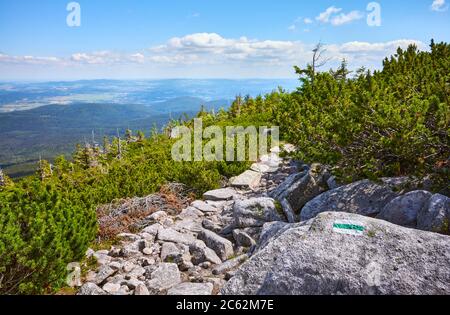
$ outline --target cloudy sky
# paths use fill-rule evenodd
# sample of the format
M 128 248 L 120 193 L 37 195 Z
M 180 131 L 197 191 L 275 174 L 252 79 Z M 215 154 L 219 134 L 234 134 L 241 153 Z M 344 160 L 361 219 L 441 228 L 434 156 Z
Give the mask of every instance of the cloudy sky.
M 144 78 L 286 78 L 295 77 L 292 65 L 304 66 L 311 57 L 311 48 L 319 41 L 325 44 L 329 68 L 345 58 L 353 69 L 359 67 L 379 68 L 381 59 L 393 53 L 399 45 L 404 47 L 413 42 L 422 49 L 427 49 L 431 37 L 438 41 L 450 41 L 450 23 L 449 0 L 383 0 L 375 2 L 359 0 L 328 1 L 324 0 L 146 0 L 78 0 L 80 7 L 80 26 L 70 27 L 67 21 L 69 0 L 0 0 L 0 80 L 67 80 L 105 78 L 123 79 Z M 72 24 L 77 22 L 75 9 L 69 20 Z

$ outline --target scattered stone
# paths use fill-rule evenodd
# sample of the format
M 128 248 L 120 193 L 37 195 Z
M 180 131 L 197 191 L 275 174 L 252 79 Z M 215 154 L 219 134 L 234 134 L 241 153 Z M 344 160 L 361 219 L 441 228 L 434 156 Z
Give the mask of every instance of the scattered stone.
M 202 227 L 213 232 L 218 234 L 222 231 L 222 227 L 219 225 L 208 219 L 204 219 L 202 222 Z
M 180 243 L 188 245 L 194 242 L 195 242 L 195 238 L 191 235 L 187 234 L 183 234 L 174 230 L 174 229 L 170 228 L 164 229 L 166 228 L 160 228 L 158 232 L 157 239 L 161 241 L 177 243 Z
M 230 188 L 223 188 L 225 189 L 221 189 L 210 191 L 204 193 L 203 197 L 205 200 L 218 201 L 228 200 L 232 200 L 236 195 L 237 194 L 235 190 Z
M 158 232 L 162 227 L 162 225 L 158 223 L 151 225 L 143 229 L 142 232 L 147 233 L 151 235 L 155 236 L 159 233 Z
M 115 262 L 111 262 L 109 265 L 109 267 L 116 271 L 122 269 L 122 264 L 119 262 L 113 261 Z
M 180 273 L 177 265 L 172 263 L 162 263 L 151 275 L 151 280 L 147 281 L 146 285 L 151 295 L 159 295 L 165 291 L 180 283 L 181 279 Z
M 89 248 L 88 249 L 85 254 L 85 257 L 89 259 L 90 258 L 94 256 L 95 252 L 93 249 Z
M 196 208 L 192 207 L 188 207 L 188 208 L 182 210 L 178 217 L 182 219 L 197 219 L 204 216 L 204 213 Z
M 128 233 L 122 233 L 117 235 L 117 236 L 119 239 L 119 240 L 127 242 L 133 242 L 141 239 L 141 237 L 137 235 Z
M 152 255 L 153 253 L 153 249 L 148 247 L 144 248 L 142 252 L 144 253 L 142 254 L 148 255 Z
M 204 229 L 198 234 L 198 239 L 199 239 L 205 242 L 206 246 L 214 250 L 219 257 L 223 260 L 226 260 L 234 254 L 233 249 L 233 244 L 228 240 L 224 238 L 209 230 Z
M 190 252 L 192 256 L 192 262 L 196 265 L 198 265 L 204 262 L 210 262 L 214 264 L 220 264 L 223 262 L 222 261 L 212 249 L 208 248 L 204 242 L 199 240 L 198 240 L 189 246 Z
M 134 290 L 134 295 L 141 296 L 146 296 L 150 295 L 149 291 L 145 285 L 143 284 L 139 284 Z
M 146 270 L 142 267 L 140 266 L 136 266 L 126 275 L 133 278 L 137 278 L 143 275 L 144 275 L 145 271 Z
M 294 224 L 243 264 L 220 292 L 225 295 L 347 295 L 424 295 L 433 294 L 448 295 L 450 291 L 450 272 L 448 265 L 450 254 L 450 237 L 438 234 L 406 228 L 384 221 L 344 212 L 328 212 L 320 214 L 307 224 Z
M 274 200 L 270 198 L 250 198 L 252 199 L 237 200 L 234 205 L 233 209 L 233 213 L 234 223 L 236 228 L 257 227 L 262 227 L 266 222 L 279 221 L 284 221 L 282 217 L 278 212 Z
M 199 267 L 203 268 L 204 269 L 209 269 L 211 267 L 211 263 L 209 261 L 205 261 L 207 262 L 204 262 L 200 264 L 199 263 Z
M 417 224 L 417 219 L 419 211 L 421 210 L 432 196 L 431 192 L 423 191 L 413 191 L 398 197 L 394 199 L 385 206 L 377 218 L 383 220 L 399 225 L 407 227 L 416 228 Z
M 86 276 L 86 282 L 93 282 L 91 283 L 95 282 L 96 274 L 97 276 L 96 272 L 92 271 L 89 271 Z
M 164 211 L 160 211 L 156 212 L 147 217 L 148 220 L 151 221 L 160 223 L 164 221 L 168 216 L 166 212 Z
M 123 264 L 123 268 L 122 266 L 124 272 L 127 273 L 131 272 L 136 266 L 133 262 L 129 261 L 127 261 Z
M 233 236 L 238 246 L 246 247 L 248 248 L 252 246 L 256 245 L 256 241 L 249 235 L 245 232 L 237 229 L 233 231 Z
M 106 292 L 110 294 L 112 294 L 116 293 L 120 290 L 121 286 L 120 284 L 114 283 L 106 283 L 103 287 L 102 289 Z
M 261 179 L 261 173 L 250 170 L 246 171 L 242 174 L 236 177 L 231 178 L 230 181 L 231 186 L 236 187 L 243 188 L 247 188 L 254 189 L 258 187 L 260 183 Z
M 138 286 L 143 284 L 143 282 L 138 280 L 134 278 L 130 278 L 127 280 L 123 280 L 121 284 L 126 286 L 130 289 L 128 290 L 133 290 L 137 288 Z
M 327 185 L 329 190 L 332 190 L 337 188 L 341 186 L 337 183 L 336 178 L 335 176 L 331 176 L 327 181 Z
M 296 180 L 288 179 L 289 185 L 282 185 L 285 189 L 281 191 L 277 191 L 277 198 L 281 203 L 284 212 L 288 220 L 288 222 L 293 223 L 297 221 L 297 215 L 306 203 L 324 192 L 328 189 L 327 181 L 330 177 L 329 171 L 323 165 L 317 164 L 313 164 L 309 170 L 302 176 L 294 177 Z
M 167 243 L 163 243 L 161 250 L 161 260 L 164 262 L 173 262 L 176 258 L 177 257 L 181 255 L 181 252 L 179 248 L 173 243 L 165 242 Z
M 205 213 L 214 213 L 218 211 L 218 209 L 210 205 L 203 201 L 197 200 L 190 205 L 193 207 Z
M 211 295 L 213 290 L 213 284 L 209 283 L 182 283 L 172 288 L 168 291 L 167 295 L 184 296 L 186 296 Z
M 113 269 L 107 265 L 103 265 L 105 266 L 100 267 L 95 279 L 95 283 L 96 285 L 100 285 L 104 283 L 106 280 L 108 278 L 116 273 L 116 270 Z
M 93 283 L 89 282 L 87 283 L 85 283 L 80 289 L 78 293 L 78 295 L 94 296 L 101 295 L 106 295 L 106 292 L 100 288 L 100 287 Z
M 227 272 L 236 268 L 248 259 L 248 255 L 242 255 L 240 256 L 235 258 L 227 261 L 215 267 L 212 271 L 214 275 L 219 275 L 224 274 Z
M 428 201 L 419 211 L 417 219 L 417 228 L 426 231 L 430 231 L 450 235 L 450 198 L 439 194 L 434 194 Z
M 389 187 L 376 184 L 368 180 L 363 180 L 325 192 L 312 200 L 305 205 L 301 211 L 301 221 L 306 221 L 315 217 L 320 213 L 330 211 L 353 213 L 373 217 L 377 216 L 387 204 L 398 196 Z
M 269 166 L 265 164 L 259 163 L 254 163 L 253 165 L 252 163 L 251 169 L 252 171 L 264 174 L 265 173 L 273 172 L 274 170 Z

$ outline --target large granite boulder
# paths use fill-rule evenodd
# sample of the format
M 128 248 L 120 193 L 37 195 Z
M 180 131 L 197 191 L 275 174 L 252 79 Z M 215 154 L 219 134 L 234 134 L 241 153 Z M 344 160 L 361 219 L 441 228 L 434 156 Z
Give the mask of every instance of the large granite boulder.
M 313 218 L 320 213 L 332 211 L 353 213 L 372 217 L 376 217 L 390 201 L 399 196 L 391 190 L 388 186 L 377 184 L 368 180 L 363 180 L 348 185 L 342 186 L 324 193 L 318 196 L 306 204 L 301 211 L 301 221 L 305 221 Z
M 419 190 L 421 191 L 413 191 L 405 194 L 394 199 L 385 206 L 377 218 L 388 221 L 395 224 L 407 227 L 416 228 L 417 224 L 417 217 L 420 210 L 425 206 L 428 201 L 432 196 L 432 193 L 425 191 Z
M 450 294 L 450 237 L 444 235 L 406 228 L 381 220 L 344 212 L 327 212 L 320 214 L 310 221 L 297 224 L 291 224 L 289 228 L 277 226 L 285 231 L 275 234 L 263 248 L 242 265 L 221 291 L 224 295 L 323 295 L 344 294 L 348 295 L 383 294 L 404 294 L 411 295 L 434 294 Z
M 435 194 L 429 199 L 422 209 L 420 209 L 418 214 L 417 221 L 417 228 L 423 230 L 436 232 L 445 234 L 450 235 L 450 198 L 440 194 Z

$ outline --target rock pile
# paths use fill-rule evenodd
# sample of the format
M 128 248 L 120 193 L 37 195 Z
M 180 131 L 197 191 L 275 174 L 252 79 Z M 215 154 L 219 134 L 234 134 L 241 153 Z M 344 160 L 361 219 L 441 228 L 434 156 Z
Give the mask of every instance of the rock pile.
M 280 148 L 275 148 L 248 171 L 230 180 L 229 187 L 207 192 L 203 196 L 203 200 L 197 200 L 187 205 L 177 214 L 159 210 L 146 217 L 139 233 L 124 233 L 117 235 L 122 243 L 107 250 L 88 251 L 87 255 L 96 259 L 98 268 L 89 272 L 79 291 L 80 295 L 164 295 L 259 294 L 450 294 L 450 237 L 442 234 L 449 234 L 450 202 L 448 197 L 419 190 L 400 191 L 395 185 L 404 185 L 404 180 L 384 179 L 380 184 L 365 180 L 342 186 L 337 183 L 327 167 L 315 164 L 310 166 L 279 158 Z

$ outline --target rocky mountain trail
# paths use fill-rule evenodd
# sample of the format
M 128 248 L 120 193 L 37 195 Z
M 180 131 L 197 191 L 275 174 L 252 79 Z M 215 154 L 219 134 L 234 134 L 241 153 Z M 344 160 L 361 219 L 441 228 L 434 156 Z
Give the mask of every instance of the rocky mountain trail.
M 201 200 L 192 200 L 185 187 L 173 184 L 161 194 L 129 201 L 110 208 L 106 226 L 116 226 L 115 220 L 123 220 L 133 227 L 114 235 L 120 242 L 107 250 L 87 251 L 87 257 L 95 259 L 98 267 L 86 273 L 78 295 L 167 295 L 264 294 L 352 294 L 427 293 L 450 294 L 450 237 L 442 234 L 447 234 L 450 215 L 449 197 L 411 189 L 395 189 L 400 186 L 405 187 L 406 179 L 384 179 L 379 183 L 364 180 L 347 185 L 337 183 L 329 168 L 319 164 L 307 165 L 280 156 L 281 149 L 275 147 L 271 153 L 264 156 L 247 171 L 230 180 L 228 187 L 206 192 Z M 285 145 L 283 151 L 293 150 L 293 146 Z M 116 228 L 104 229 L 111 234 Z

